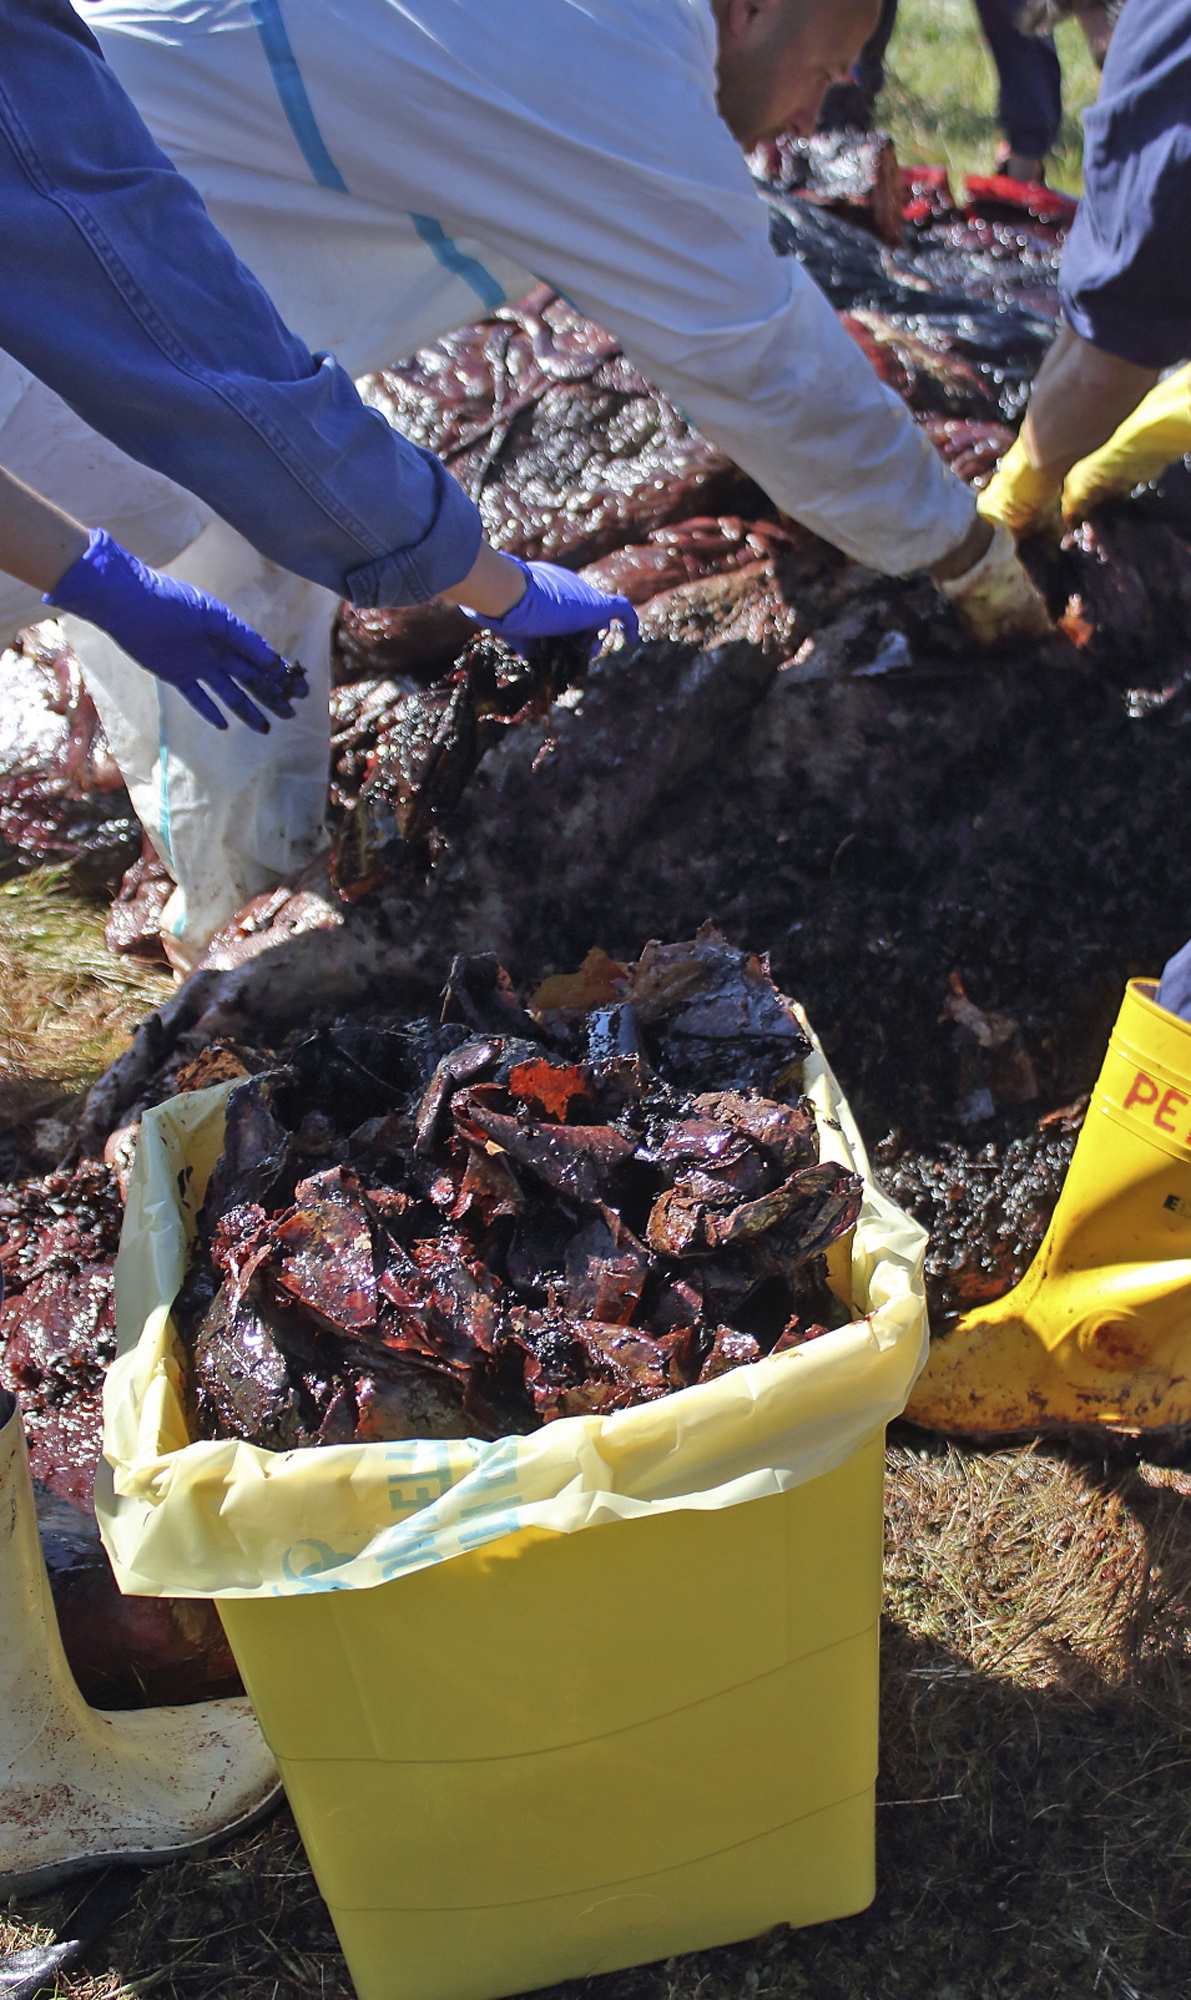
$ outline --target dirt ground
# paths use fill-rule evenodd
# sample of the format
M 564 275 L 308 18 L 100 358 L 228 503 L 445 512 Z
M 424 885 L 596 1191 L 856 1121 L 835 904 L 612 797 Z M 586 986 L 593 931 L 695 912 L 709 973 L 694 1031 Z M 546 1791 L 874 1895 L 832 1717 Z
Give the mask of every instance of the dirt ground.
M 896 2000 L 1118 2000 L 1184 2000 L 1190 1935 L 1187 1775 L 1191 1762 L 1188 1652 L 1191 1635 L 1191 1473 L 1150 1468 L 1120 1469 L 1038 1450 L 973 1455 L 896 1440 L 889 1451 L 877 1901 L 864 1915 L 794 1933 L 780 1927 L 756 1940 L 558 1988 L 574 2000 Z M 342 1960 L 287 1812 L 247 1840 L 204 1859 L 148 1876 L 135 1907 L 91 1956 L 88 1970 L 53 1989 L 65 2000 L 233 2000 L 352 2000 Z M 54 1923 L 65 1904 L 46 1897 L 0 1915 L 0 1947 L 30 1942 L 30 1922 Z

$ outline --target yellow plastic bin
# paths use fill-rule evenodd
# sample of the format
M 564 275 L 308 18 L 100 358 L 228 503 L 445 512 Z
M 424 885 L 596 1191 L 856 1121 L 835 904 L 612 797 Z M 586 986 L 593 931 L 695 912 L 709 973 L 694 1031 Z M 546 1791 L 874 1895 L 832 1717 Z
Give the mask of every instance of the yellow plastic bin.
M 776 1923 L 809 1924 L 861 1910 L 872 1898 L 884 1424 L 903 1404 L 925 1347 L 921 1230 L 869 1187 L 851 1249 L 856 1321 L 802 1349 L 614 1417 L 563 1420 L 524 1440 L 339 1447 L 274 1455 L 243 1444 L 188 1441 L 171 1313 L 196 1207 L 221 1139 L 226 1089 L 175 1100 L 146 1117 L 116 1279 L 121 1351 L 105 1390 L 105 1473 L 97 1493 L 103 1535 L 125 1590 L 215 1597 L 362 2000 L 479 2000 L 746 1937 Z M 857 1134 L 827 1067 L 816 1058 L 811 1092 L 823 1116 L 824 1152 L 866 1166 Z
M 528 1529 L 475 1553 L 368 1592 L 220 1604 L 227 1628 L 360 1994 L 371 2000 L 476 2000 L 750 1936 L 775 1923 L 809 1924 L 861 1910 L 872 1898 L 883 1447 L 874 1439 L 841 1468 L 781 1495 L 710 1513 L 674 1512 L 563 1537 Z

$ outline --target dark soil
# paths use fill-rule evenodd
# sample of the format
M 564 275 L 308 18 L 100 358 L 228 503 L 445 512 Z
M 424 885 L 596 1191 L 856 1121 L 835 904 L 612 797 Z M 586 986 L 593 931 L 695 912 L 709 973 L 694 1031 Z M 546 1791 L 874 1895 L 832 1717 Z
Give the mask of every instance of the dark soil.
M 931 1225 L 957 1204 L 964 1211 L 962 1264 L 934 1302 L 944 1311 L 1022 1270 L 1058 1188 L 1059 1140 L 1015 1148 L 1044 1116 L 1091 1090 L 1127 979 L 1154 975 L 1191 930 L 1191 858 L 1174 832 L 1191 807 L 1191 655 L 1184 637 L 1191 598 L 1191 550 L 1168 528 L 1121 511 L 1079 546 L 1035 557 L 1056 603 L 1083 606 L 1075 631 L 1013 656 L 977 655 L 925 587 L 879 579 L 804 543 L 767 563 L 681 588 L 647 606 L 641 647 L 612 653 L 550 713 L 507 729 L 436 826 L 434 856 L 390 845 L 380 884 L 352 903 L 341 929 L 302 933 L 182 994 L 165 1036 L 148 1036 L 140 1080 L 112 1101 L 90 1144 L 132 1114 L 162 1060 L 218 1033 L 270 1047 L 295 1026 L 379 1001 L 422 1014 L 456 951 L 494 950 L 517 982 L 578 965 L 592 944 L 631 961 L 649 938 L 690 934 L 709 916 L 733 943 L 770 956 L 777 984 L 805 1005 L 893 1190 Z

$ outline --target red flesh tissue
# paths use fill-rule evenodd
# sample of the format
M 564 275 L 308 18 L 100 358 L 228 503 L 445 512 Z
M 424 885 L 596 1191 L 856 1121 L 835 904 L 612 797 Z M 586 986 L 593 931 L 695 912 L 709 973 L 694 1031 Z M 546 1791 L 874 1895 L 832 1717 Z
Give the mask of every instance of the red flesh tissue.
M 109 1708 L 206 1700 L 239 1690 L 238 1674 L 214 1607 L 204 1602 L 126 1597 L 118 1589 L 95 1524 L 92 1495 L 102 1440 L 102 1385 L 116 1346 L 112 1277 L 122 1215 L 115 1176 L 94 1161 L 0 1193 L 0 1263 L 6 1298 L 0 1322 L 0 1381 L 17 1395 L 26 1431 L 42 1542 L 66 1655 L 81 1691 L 94 1706 Z
M 465 1023 L 314 1036 L 237 1090 L 201 1224 L 202 1248 L 179 1308 L 190 1356 L 194 1423 L 199 1435 L 244 1436 L 273 1448 L 414 1436 L 495 1435 L 567 1416 L 609 1413 L 687 1386 L 791 1344 L 790 1329 L 838 1325 L 847 1314 L 827 1285 L 822 1253 L 856 1221 L 862 1189 L 856 1176 L 818 1158 L 817 1123 L 799 1088 L 807 1035 L 759 961 L 706 928 L 687 943 L 648 946 L 635 965 L 616 966 L 617 1043 L 611 1048 L 602 964 L 541 989 L 547 999 L 582 999 L 589 978 L 598 1004 L 528 1012 L 497 964 L 458 960 L 451 977 Z

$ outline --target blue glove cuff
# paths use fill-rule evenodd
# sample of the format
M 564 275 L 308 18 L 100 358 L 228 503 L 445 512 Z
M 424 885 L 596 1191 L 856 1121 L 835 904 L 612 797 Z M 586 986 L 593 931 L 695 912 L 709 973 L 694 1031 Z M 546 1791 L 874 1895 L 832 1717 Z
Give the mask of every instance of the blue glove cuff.
M 516 603 L 501 617 L 490 616 L 479 612 L 466 605 L 460 607 L 468 617 L 483 624 L 484 628 L 498 636 L 511 639 L 525 635 L 522 628 L 515 623 L 517 615 L 533 597 L 533 575 L 528 563 L 508 554 L 505 558 L 516 566 L 526 580 L 526 589 Z
M 544 636 L 603 631 L 615 620 L 621 623 L 629 644 L 638 638 L 638 619 L 630 602 L 623 595 L 607 593 L 562 566 L 543 562 L 527 562 L 510 557 L 526 578 L 526 589 L 516 604 L 500 618 L 468 613 L 493 633 L 516 645 Z
M 42 598 L 45 604 L 58 610 L 80 616 L 94 623 L 102 623 L 101 613 L 110 608 L 111 586 L 118 576 L 127 574 L 137 561 L 102 528 L 91 530 L 88 548 Z

